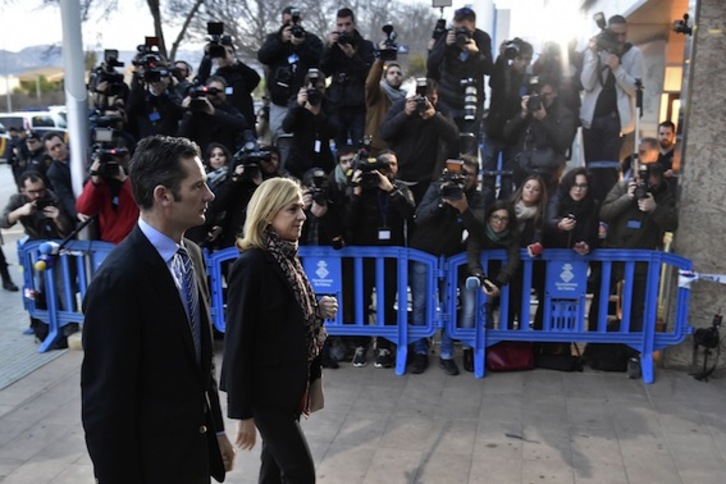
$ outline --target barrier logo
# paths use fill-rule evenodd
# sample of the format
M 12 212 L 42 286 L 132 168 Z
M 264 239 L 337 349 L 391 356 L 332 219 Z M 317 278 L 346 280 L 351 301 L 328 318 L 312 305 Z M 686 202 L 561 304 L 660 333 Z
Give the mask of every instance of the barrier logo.
M 563 265 L 561 274 L 560 275 L 561 280 L 565 282 L 565 283 L 569 283 L 575 276 L 573 272 L 572 273 L 573 268 L 571 263 L 567 263 Z
M 329 274 L 326 261 L 322 260 L 320 260 L 317 264 L 318 268 L 315 272 L 319 279 L 325 279 Z

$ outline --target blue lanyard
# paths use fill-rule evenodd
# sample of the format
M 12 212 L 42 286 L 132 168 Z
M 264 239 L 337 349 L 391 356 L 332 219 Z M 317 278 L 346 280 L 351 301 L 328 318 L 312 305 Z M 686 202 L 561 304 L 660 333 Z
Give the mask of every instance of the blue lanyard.
M 377 194 L 377 201 L 382 221 L 382 227 L 387 227 L 387 212 L 390 200 L 390 196 L 386 193 L 379 190 Z

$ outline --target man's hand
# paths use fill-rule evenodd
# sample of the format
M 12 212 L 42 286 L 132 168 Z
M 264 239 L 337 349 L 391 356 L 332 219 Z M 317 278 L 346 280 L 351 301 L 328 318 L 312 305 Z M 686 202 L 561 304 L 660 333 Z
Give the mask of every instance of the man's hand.
M 205 102 L 205 112 L 209 115 L 213 117 L 215 113 L 215 109 L 213 105 L 210 101 L 208 97 L 203 97 L 203 98 Z
M 435 116 L 436 112 L 435 108 L 428 98 L 424 98 L 426 103 L 426 110 L 425 110 L 421 113 L 420 114 L 421 118 L 425 120 L 429 120 Z
M 226 472 L 233 471 L 235 459 L 237 451 L 236 451 L 227 437 L 225 433 L 217 436 L 221 455 Z
M 60 215 L 60 211 L 58 207 L 52 206 L 48 206 L 43 209 L 43 212 L 44 216 L 55 221 L 57 221 L 57 220 Z
M 415 97 L 411 97 L 406 99 L 404 111 L 407 116 L 409 116 L 416 112 L 417 101 Z
M 280 36 L 281 36 L 281 41 L 284 43 L 289 43 L 291 42 L 293 38 L 292 33 L 292 27 L 291 25 L 287 25 L 282 28 Z
M 237 434 L 235 444 L 240 450 L 250 450 L 255 447 L 256 437 L 256 429 L 253 417 L 248 419 L 239 420 L 237 424 Z
M 647 197 L 642 199 L 638 200 L 638 208 L 643 212 L 649 213 L 656 209 L 657 205 L 653 196 L 652 193 L 647 193 Z
M 353 172 L 353 174 L 351 178 L 351 182 L 354 186 L 353 191 L 354 196 L 360 196 L 362 193 L 362 188 L 360 185 L 362 178 L 362 172 L 359 168 Z
M 613 54 L 609 54 L 606 59 L 605 62 L 610 68 L 613 72 L 614 71 L 620 66 L 620 59 L 617 55 Z
M 585 242 L 583 241 L 579 241 L 573 246 L 573 250 L 579 254 L 580 255 L 586 255 L 589 253 L 590 249 L 589 245 Z
M 481 286 L 482 290 L 487 296 L 494 297 L 498 297 L 500 294 L 500 289 L 492 282 L 488 279 L 484 279 Z
M 313 203 L 313 198 L 310 189 L 305 189 L 304 188 L 302 197 L 303 201 L 303 206 L 304 210 L 309 210 Z
M 102 178 L 98 175 L 101 165 L 100 158 L 95 158 L 89 170 L 91 180 L 94 185 L 98 185 Z
M 628 184 L 627 191 L 627 195 L 630 200 L 634 200 L 635 198 L 635 190 L 637 186 L 637 182 L 633 180 L 631 180 Z
M 394 188 L 394 186 L 388 178 L 377 170 L 373 171 L 379 176 L 379 183 L 378 187 L 383 191 L 387 192 L 391 192 Z
M 316 218 L 322 218 L 327 213 L 328 209 L 327 203 L 319 204 L 314 200 L 313 199 L 312 204 L 310 211 Z
M 456 37 L 454 29 L 449 29 L 447 33 L 446 40 L 446 45 L 449 46 L 454 45 L 456 42 Z
M 356 50 L 354 46 L 350 44 L 342 44 L 338 43 L 338 47 L 345 53 L 348 58 L 352 58 L 355 54 Z
M 479 49 L 474 39 L 470 37 L 464 46 L 463 51 L 465 51 L 471 54 L 475 54 L 479 53 Z
M 188 110 L 191 102 L 191 98 L 190 96 L 186 96 L 182 101 L 181 106 L 183 109 Z
M 29 216 L 33 214 L 36 210 L 35 202 L 27 202 L 27 203 L 17 209 L 16 208 L 15 214 L 16 213 L 18 217 Z
M 298 92 L 296 100 L 299 106 L 304 107 L 306 106 L 308 100 L 307 89 L 306 87 L 301 87 L 299 91 Z
M 467 197 L 463 193 L 461 198 L 455 200 L 446 198 L 441 198 L 445 203 L 457 209 L 460 213 L 464 213 L 469 207 Z
M 547 115 L 547 113 L 543 103 L 540 103 L 540 108 L 536 111 L 532 113 L 533 118 L 539 121 L 542 121 Z
M 331 47 L 338 42 L 339 33 L 336 31 L 329 33 L 327 39 L 329 47 Z

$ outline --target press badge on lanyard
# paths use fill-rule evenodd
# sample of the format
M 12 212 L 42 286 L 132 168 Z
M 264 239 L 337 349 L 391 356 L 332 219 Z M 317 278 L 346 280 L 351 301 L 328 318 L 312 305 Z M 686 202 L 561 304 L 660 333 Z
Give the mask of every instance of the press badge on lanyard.
M 314 152 L 316 153 L 320 153 L 321 151 L 321 141 L 318 139 L 316 139 L 314 145 Z
M 388 227 L 382 227 L 378 229 L 378 240 L 381 241 L 387 241 L 391 240 L 391 231 Z
M 382 226 L 378 230 L 378 241 L 390 241 L 392 233 L 390 228 L 387 227 L 387 213 L 389 201 L 389 196 L 380 192 L 379 191 L 377 200 L 382 221 Z
M 633 219 L 634 220 L 628 220 L 627 224 L 627 228 L 632 229 L 639 230 L 641 227 L 641 221 Z

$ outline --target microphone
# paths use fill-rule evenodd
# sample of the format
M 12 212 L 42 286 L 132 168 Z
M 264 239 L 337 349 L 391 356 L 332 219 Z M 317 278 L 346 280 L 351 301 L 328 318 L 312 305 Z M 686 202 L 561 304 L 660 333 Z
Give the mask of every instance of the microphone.
M 476 290 L 480 288 L 481 286 L 481 281 L 479 277 L 475 276 L 469 276 L 466 280 L 465 285 L 467 289 L 472 290 Z
M 38 248 L 40 255 L 34 265 L 34 268 L 39 272 L 45 271 L 46 269 L 53 268 L 55 264 L 55 260 L 59 253 L 60 247 L 59 243 L 47 241 L 40 244 Z

